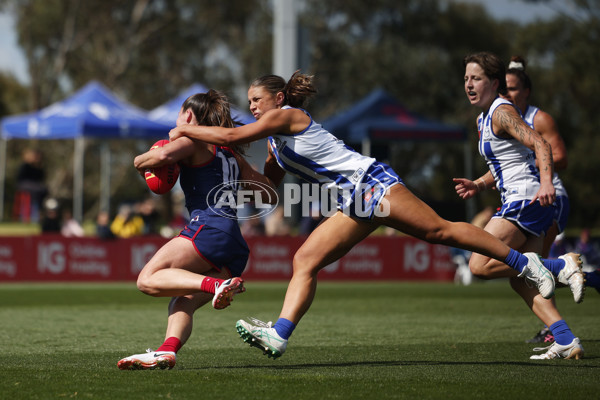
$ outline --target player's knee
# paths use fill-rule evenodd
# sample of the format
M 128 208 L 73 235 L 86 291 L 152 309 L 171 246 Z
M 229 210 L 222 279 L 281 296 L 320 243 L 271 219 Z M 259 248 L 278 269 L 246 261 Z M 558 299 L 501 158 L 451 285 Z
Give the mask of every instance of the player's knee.
M 489 276 L 489 272 L 485 264 L 473 262 L 470 262 L 469 265 L 470 270 L 474 277 L 481 279 L 491 279 Z
M 316 264 L 314 256 L 308 252 L 301 250 L 297 251 L 293 258 L 293 268 L 294 274 L 299 274 L 303 273 L 310 274 L 316 274 L 319 269 L 317 264 Z
M 440 223 L 434 227 L 430 228 L 425 235 L 425 240 L 432 244 L 448 244 L 451 237 L 450 230 L 450 224 L 444 223 Z
M 137 280 L 137 288 L 143 293 L 152 296 L 157 296 L 159 291 L 154 287 L 149 279 L 145 276 L 140 275 Z
M 201 298 L 200 294 L 198 293 L 191 295 L 175 296 L 171 298 L 169 305 L 169 312 L 172 314 L 176 312 L 182 312 L 189 313 L 194 311 L 199 308 L 207 302 L 205 299 Z

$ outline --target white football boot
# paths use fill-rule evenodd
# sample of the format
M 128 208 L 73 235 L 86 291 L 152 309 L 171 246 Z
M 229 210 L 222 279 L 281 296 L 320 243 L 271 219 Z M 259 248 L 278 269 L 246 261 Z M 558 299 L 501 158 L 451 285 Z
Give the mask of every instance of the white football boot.
M 176 353 L 173 352 L 155 351 L 148 349 L 146 353 L 133 355 L 120 360 L 117 365 L 120 370 L 134 370 L 157 369 L 155 368 L 164 369 L 172 369 L 176 362 Z
M 288 340 L 280 337 L 275 329 L 271 327 L 272 323 L 270 322 L 266 323 L 257 319 L 250 318 L 252 323 L 244 320 L 238 320 L 236 324 L 236 328 L 241 338 L 252 346 L 258 348 L 269 357 L 276 358 L 280 357 L 286 350 Z
M 585 279 L 582 270 L 582 262 L 579 254 L 573 253 L 568 253 L 559 257 L 559 259 L 565 260 L 565 266 L 559 273 L 557 278 L 560 283 L 569 286 L 573 294 L 574 301 L 577 303 L 582 303 L 585 293 Z
M 241 293 L 245 291 L 243 284 L 243 279 L 238 277 L 234 277 L 225 281 L 220 285 L 216 287 L 215 293 L 212 302 L 213 307 L 216 309 L 223 309 L 229 306 L 235 294 Z
M 538 355 L 532 355 L 530 359 L 542 360 L 543 359 L 553 359 L 557 358 L 572 359 L 579 359 L 583 358 L 584 354 L 584 350 L 580 343 L 579 338 L 574 338 L 570 344 L 566 345 L 560 345 L 555 342 L 551 345 L 547 347 L 542 347 L 534 348 L 533 351 L 545 351 L 545 353 Z
M 530 281 L 535 285 L 542 296 L 547 299 L 551 298 L 554 294 L 555 286 L 555 281 L 552 274 L 543 264 L 538 254 L 529 252 L 522 254 L 527 257 L 529 261 L 518 276 L 523 277 Z

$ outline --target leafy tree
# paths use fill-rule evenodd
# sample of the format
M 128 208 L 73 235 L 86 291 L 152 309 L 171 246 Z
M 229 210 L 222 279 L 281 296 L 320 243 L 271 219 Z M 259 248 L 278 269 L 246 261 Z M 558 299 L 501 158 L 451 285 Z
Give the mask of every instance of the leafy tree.
M 571 201 L 570 227 L 597 226 L 600 221 L 600 197 L 595 180 L 595 174 L 600 168 L 600 160 L 595 156 L 600 150 L 600 140 L 597 134 L 597 128 L 600 124 L 600 116 L 597 111 L 600 106 L 600 100 L 597 94 L 600 90 L 600 78 L 597 72 L 597 66 L 600 62 L 600 0 L 575 0 L 568 2 L 574 12 L 544 23 L 537 23 L 524 27 L 514 44 L 515 52 L 526 55 L 529 62 L 528 70 L 533 82 L 532 103 L 547 111 L 555 118 L 568 149 L 569 167 L 560 174 L 567 187 Z
M 239 69 L 244 57 L 250 55 L 245 50 L 246 34 L 250 33 L 260 40 L 260 29 L 252 29 L 252 25 L 260 23 L 260 15 L 253 17 L 261 1 L 240 1 L 224 2 L 180 0 L 136 0 L 114 1 L 92 0 L 33 0 L 15 1 L 5 0 L 15 10 L 18 20 L 19 41 L 28 58 L 33 92 L 32 109 L 38 109 L 64 97 L 60 83 L 66 79 L 75 88 L 82 86 L 92 78 L 98 79 L 142 107 L 154 107 L 157 98 L 167 100 L 192 81 L 205 81 L 229 91 L 239 80 Z
M 418 114 L 446 122 L 461 124 L 467 127 L 474 155 L 477 136 L 474 120 L 478 112 L 466 102 L 463 86 L 463 56 L 476 51 L 489 50 L 508 60 L 512 54 L 520 54 L 530 61 L 530 73 L 534 82 L 534 102 L 555 116 L 569 149 L 570 167 L 563 175 L 573 198 L 572 224 L 598 223 L 600 199 L 590 175 L 599 168 L 598 161 L 588 155 L 597 153 L 599 144 L 593 128 L 598 126 L 599 80 L 596 71 L 599 59 L 599 0 L 573 0 L 568 3 L 576 10 L 572 15 L 559 15 L 553 20 L 522 25 L 494 19 L 480 5 L 434 0 L 373 0 L 368 2 L 340 0 L 303 0 L 300 4 L 299 24 L 308 39 L 305 44 L 308 63 L 302 66 L 303 71 L 314 74 L 320 94 L 308 108 L 317 119 L 323 120 L 358 100 L 377 87 L 382 87 Z M 247 85 L 256 76 L 271 73 L 273 17 L 271 0 L 231 0 L 227 1 L 189 0 L 0 0 L 0 5 L 15 12 L 20 44 L 26 53 L 31 75 L 30 109 L 38 109 L 62 98 L 91 79 L 97 79 L 134 104 L 149 109 L 173 97 L 183 88 L 196 81 L 224 91 L 238 104 L 243 104 Z M 395 147 L 383 142 L 373 148 L 377 156 L 388 160 L 422 197 L 435 204 L 450 204 L 449 211 L 463 206 L 455 195 L 451 177 L 462 173 L 462 148 L 449 146 L 404 144 Z M 127 171 L 115 179 L 114 200 L 142 197 L 145 188 L 136 175 L 131 165 L 132 154 L 145 150 L 145 143 L 112 143 L 116 170 Z M 90 156 L 86 165 L 86 199 L 97 197 L 97 157 L 90 140 Z M 499 203 L 497 193 L 479 197 L 480 206 Z M 476 174 L 483 174 L 487 166 L 476 157 Z M 61 187 L 70 187 L 69 174 L 63 170 Z
M 19 42 L 28 60 L 30 81 L 28 110 L 37 110 L 64 98 L 68 93 L 93 79 L 99 80 L 124 98 L 143 108 L 152 108 L 173 97 L 193 82 L 201 82 L 224 91 L 233 97 L 236 86 L 245 85 L 244 75 L 240 73 L 244 64 L 253 65 L 264 70 L 271 58 L 259 57 L 261 51 L 249 47 L 248 43 L 264 44 L 270 25 L 265 23 L 265 1 L 238 1 L 224 2 L 185 0 L 128 0 L 122 1 L 86 0 L 1 0 L 0 5 L 16 15 Z M 135 170 L 131 167 L 133 155 L 146 150 L 150 144 L 112 143 L 114 170 L 124 171 L 114 176 L 112 189 L 115 202 L 142 197 L 147 191 Z M 99 189 L 97 141 L 87 139 L 85 174 L 86 210 L 94 210 Z M 52 177 L 60 180 L 53 185 L 54 194 L 71 198 L 72 173 L 54 173 Z M 51 155 L 63 153 L 52 147 L 72 148 L 69 144 L 48 142 L 46 148 Z M 62 166 L 70 158 L 58 159 Z M 10 167 L 18 161 L 14 158 Z M 129 182 L 140 182 L 136 186 Z
M 489 50 L 505 56 L 509 54 L 514 25 L 491 19 L 480 6 L 434 1 L 403 1 L 383 0 L 371 1 L 368 5 L 363 2 L 331 1 L 326 2 L 309 0 L 303 23 L 310 32 L 311 68 L 316 75 L 320 94 L 314 106 L 324 115 L 330 115 L 358 100 L 377 87 L 382 87 L 412 110 L 430 118 L 466 126 L 473 143 L 473 154 L 477 137 L 474 123 L 477 112 L 468 103 L 464 95 L 463 82 L 464 69 L 462 62 L 464 56 L 475 51 Z M 436 209 L 444 216 L 465 219 L 464 213 L 456 215 L 456 210 L 464 210 L 464 204 L 456 195 L 449 171 L 456 175 L 463 175 L 463 152 L 460 146 L 425 145 L 420 144 L 402 144 L 391 153 L 374 154 L 381 158 L 386 158 L 417 194 L 429 203 L 439 205 Z M 481 172 L 485 165 L 482 160 L 478 165 Z M 498 202 L 497 195 L 491 201 Z
M 25 87 L 12 76 L 4 73 L 0 73 L 0 117 L 27 111 L 28 89 Z

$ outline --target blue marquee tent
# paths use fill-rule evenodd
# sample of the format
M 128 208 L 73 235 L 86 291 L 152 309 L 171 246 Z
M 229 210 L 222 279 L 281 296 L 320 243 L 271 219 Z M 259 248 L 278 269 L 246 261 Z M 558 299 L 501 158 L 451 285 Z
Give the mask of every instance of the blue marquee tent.
M 174 127 L 180 109 L 183 103 L 188 97 L 197 93 L 205 93 L 210 89 L 200 83 L 195 83 L 183 91 L 176 97 L 157 107 L 148 113 L 148 117 L 152 120 L 160 122 Z M 231 114 L 234 121 L 243 124 L 248 124 L 256 121 L 254 117 L 250 114 L 242 112 L 234 107 L 231 107 Z
M 2 120 L 2 136 L 8 139 L 12 138 L 29 139 L 65 139 L 81 137 L 108 138 L 139 138 L 162 137 L 168 134 L 169 127 L 164 124 L 151 120 L 148 116 L 147 112 L 117 98 L 113 93 L 100 83 L 93 81 L 86 85 L 70 97 L 64 100 L 53 104 L 39 111 L 23 115 L 7 117 Z
M 83 169 L 84 137 L 133 139 L 158 138 L 167 136 L 170 128 L 166 125 L 149 119 L 145 111 L 121 100 L 99 82 L 92 81 L 65 100 L 53 104 L 39 111 L 5 118 L 1 121 L 2 149 L 0 149 L 1 165 L 5 166 L 6 154 L 5 139 L 75 139 L 73 216 L 79 220 L 83 218 Z M 108 209 L 109 185 L 109 158 L 108 147 L 105 142 L 101 148 L 103 155 L 103 178 L 101 200 L 101 208 Z M 3 211 L 4 183 L 4 168 L 2 168 L 2 176 L 0 176 L 0 204 Z
M 383 89 L 376 89 L 364 98 L 356 103 L 348 109 L 324 121 L 322 125 L 340 139 L 352 143 L 365 143 L 365 141 L 388 141 L 399 140 L 422 141 L 467 141 L 466 130 L 460 126 L 450 125 L 424 118 L 410 111 Z

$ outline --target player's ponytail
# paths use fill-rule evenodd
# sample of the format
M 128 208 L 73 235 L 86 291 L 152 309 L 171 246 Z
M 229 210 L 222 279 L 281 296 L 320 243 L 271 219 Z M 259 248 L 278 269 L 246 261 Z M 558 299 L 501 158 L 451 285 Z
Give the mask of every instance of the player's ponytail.
M 295 108 L 303 108 L 308 104 L 308 100 L 317 92 L 312 83 L 313 76 L 301 74 L 298 69 L 287 83 L 282 77 L 275 75 L 267 75 L 257 78 L 251 83 L 250 87 L 261 87 L 274 96 L 280 92 L 284 94 L 285 99 L 283 105 L 288 105 Z
M 312 96 L 317 93 L 317 91 L 312 82 L 314 77 L 309 75 L 301 74 L 299 69 L 297 70 L 286 84 L 284 90 L 286 96 L 287 104 L 292 107 L 301 108 L 305 108 Z

